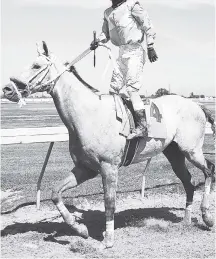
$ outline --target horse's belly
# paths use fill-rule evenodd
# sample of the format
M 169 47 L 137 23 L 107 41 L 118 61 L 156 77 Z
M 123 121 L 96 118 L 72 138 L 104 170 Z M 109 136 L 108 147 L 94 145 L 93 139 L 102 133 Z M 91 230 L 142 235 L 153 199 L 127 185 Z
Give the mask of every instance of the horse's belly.
M 133 160 L 132 164 L 141 162 L 158 154 L 163 151 L 166 145 L 166 143 L 165 139 L 158 139 L 152 138 L 147 141 L 143 140 L 145 139 L 140 140 L 140 142 L 137 150 Z

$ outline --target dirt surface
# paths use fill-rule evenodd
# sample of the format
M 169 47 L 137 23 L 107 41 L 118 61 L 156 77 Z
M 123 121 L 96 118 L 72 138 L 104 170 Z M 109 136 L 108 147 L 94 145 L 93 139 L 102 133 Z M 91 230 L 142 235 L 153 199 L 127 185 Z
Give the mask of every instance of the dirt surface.
M 101 242 L 103 238 L 104 225 L 105 221 L 104 214 L 103 196 L 99 195 L 73 199 L 73 207 L 70 199 L 66 199 L 67 208 L 72 212 L 76 209 L 75 213 L 77 220 L 87 225 L 89 231 L 90 237 L 86 240 L 79 237 L 65 224 L 52 203 L 47 201 L 42 203 L 40 211 L 37 211 L 35 205 L 30 205 L 21 207 L 10 213 L 2 215 L 1 235 L 2 249 L 2 258 L 133 258 L 215 258 L 215 228 L 210 229 L 205 226 L 202 220 L 199 208 L 202 196 L 201 189 L 196 192 L 194 199 L 192 223 L 191 226 L 184 226 L 181 221 L 184 215 L 184 211 L 185 197 L 181 188 L 167 188 L 161 187 L 157 191 L 153 190 L 147 191 L 143 200 L 138 192 L 127 194 L 119 194 L 117 198 L 117 209 L 115 219 L 115 244 L 113 248 L 109 249 L 104 249 Z M 210 196 L 211 210 L 212 214 L 215 208 L 214 197 L 214 192 Z M 8 192 L 5 196 L 9 195 L 6 202 L 10 201 L 10 195 Z M 15 199 L 14 194 L 11 198 Z

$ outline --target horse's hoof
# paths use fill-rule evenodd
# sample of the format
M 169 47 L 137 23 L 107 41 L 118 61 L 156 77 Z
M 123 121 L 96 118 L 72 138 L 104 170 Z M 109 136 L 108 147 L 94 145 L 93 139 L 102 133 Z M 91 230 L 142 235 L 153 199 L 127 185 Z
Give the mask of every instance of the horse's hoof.
M 190 226 L 191 224 L 191 218 L 185 217 L 182 222 L 183 225 L 186 226 Z
M 112 235 L 107 235 L 105 232 L 105 234 L 104 237 L 105 235 L 103 242 L 103 246 L 104 244 L 105 248 L 112 248 L 114 244 L 114 236 Z
M 86 239 L 90 236 L 89 235 L 87 227 L 83 224 L 81 224 L 75 223 L 72 227 L 80 236 Z
M 183 226 L 187 226 L 185 227 L 191 226 L 191 221 L 185 220 L 182 221 Z
M 209 214 L 211 213 L 206 213 L 202 215 L 203 220 L 205 224 L 209 227 L 213 227 L 215 223 L 214 217 L 211 215 Z
M 105 240 L 102 242 L 105 249 L 112 248 L 114 244 L 112 243 L 114 242 L 110 242 Z

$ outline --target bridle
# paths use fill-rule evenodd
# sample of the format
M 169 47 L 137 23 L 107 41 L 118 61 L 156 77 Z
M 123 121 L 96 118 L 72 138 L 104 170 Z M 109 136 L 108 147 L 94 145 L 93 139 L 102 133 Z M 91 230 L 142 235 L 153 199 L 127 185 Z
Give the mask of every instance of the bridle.
M 55 86 L 56 81 L 57 81 L 64 72 L 69 71 L 69 68 L 67 67 L 57 74 L 54 78 L 49 80 L 48 82 L 42 83 L 50 71 L 51 66 L 54 65 L 55 67 L 55 64 L 50 60 L 52 59 L 43 54 L 41 54 L 39 55 L 45 57 L 48 62 L 49 63 L 44 66 L 31 77 L 28 81 L 29 82 L 21 82 L 24 83 L 26 87 L 25 91 L 27 92 L 27 96 L 29 96 L 31 93 L 31 88 L 34 88 L 40 85 L 40 88 L 44 90 L 42 91 L 47 91 L 48 94 L 51 94 Z M 14 87 L 18 97 L 20 106 L 23 106 L 21 105 L 26 103 L 25 102 L 15 83 L 11 80 L 12 83 Z M 32 83 L 33 80 L 38 77 L 39 76 L 40 76 L 37 80 L 36 82 Z M 47 90 L 46 88 L 47 86 Z
M 50 71 L 51 66 L 54 65 L 55 67 L 55 64 L 50 60 L 52 59 L 43 54 L 40 55 L 43 56 L 44 56 L 49 63 L 43 67 L 34 75 L 30 78 L 27 84 L 28 89 L 30 92 L 30 87 L 33 88 L 37 87 L 39 84 L 41 89 L 42 88 L 45 90 L 42 91 L 47 91 L 48 94 L 50 94 L 53 90 L 56 82 L 60 77 L 63 73 L 69 70 L 69 68 L 67 67 L 57 74 L 54 78 L 49 80 L 48 82 L 42 83 L 44 79 L 45 79 L 47 75 Z M 41 75 L 38 79 L 34 84 L 31 84 L 31 83 L 36 77 L 40 75 L 41 73 Z M 44 88 L 48 87 L 46 86 L 50 87 L 50 88 L 44 89 Z

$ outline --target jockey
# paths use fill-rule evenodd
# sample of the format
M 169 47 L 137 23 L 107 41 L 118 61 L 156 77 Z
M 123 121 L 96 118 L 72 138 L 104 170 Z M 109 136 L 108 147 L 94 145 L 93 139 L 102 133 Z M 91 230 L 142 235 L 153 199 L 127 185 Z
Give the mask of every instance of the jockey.
M 119 56 L 117 60 L 117 64 L 118 72 L 114 69 L 111 81 L 111 92 L 118 93 L 126 85 L 127 92 L 132 102 L 136 117 L 138 126 L 128 137 L 127 139 L 131 139 L 137 137 L 147 137 L 147 126 L 144 105 L 138 92 L 141 87 L 142 74 L 146 56 L 142 43 L 146 37 L 148 59 L 149 57 L 150 62 L 155 62 L 158 58 L 154 48 L 155 33 L 148 15 L 141 5 L 138 0 L 112 0 L 112 6 L 104 11 L 104 20 L 102 28 L 102 32 L 96 42 L 91 42 L 91 49 L 93 50 L 97 48 L 99 43 L 105 43 L 110 40 L 114 45 L 119 47 Z

